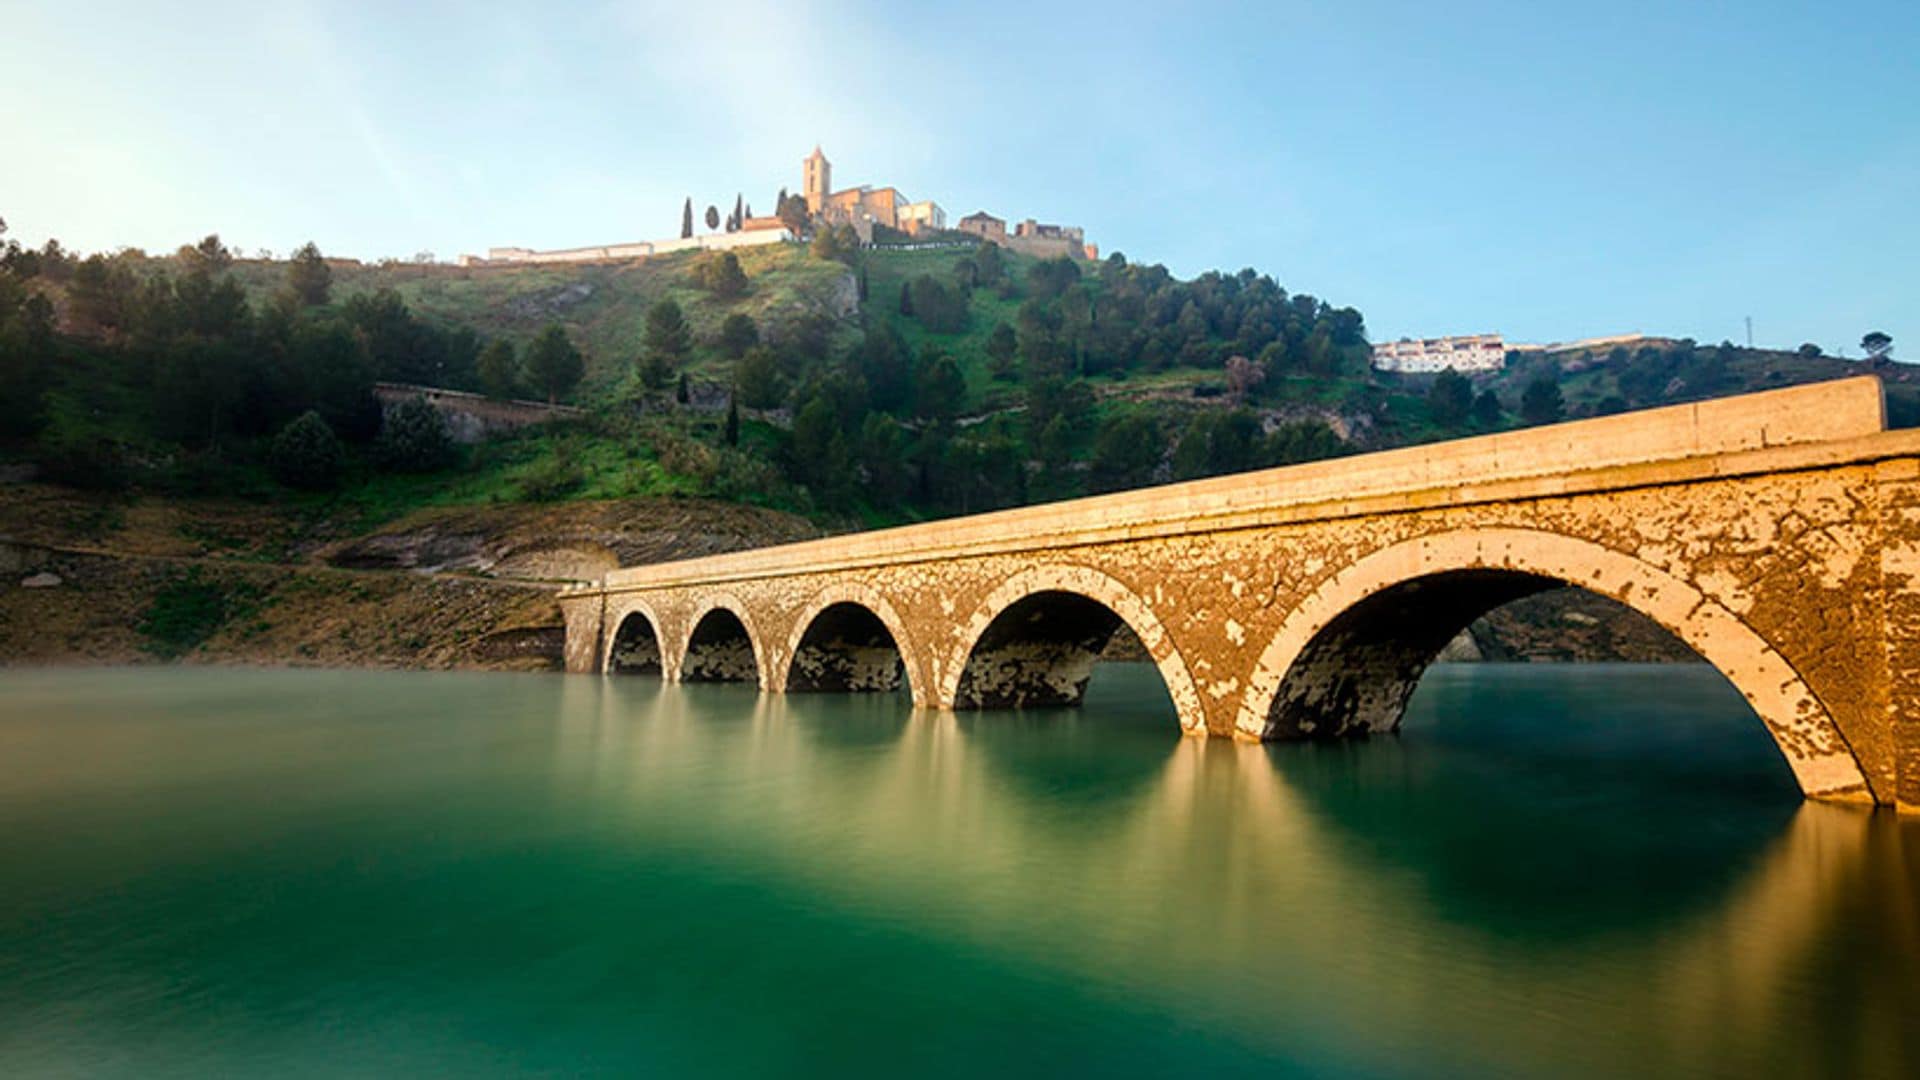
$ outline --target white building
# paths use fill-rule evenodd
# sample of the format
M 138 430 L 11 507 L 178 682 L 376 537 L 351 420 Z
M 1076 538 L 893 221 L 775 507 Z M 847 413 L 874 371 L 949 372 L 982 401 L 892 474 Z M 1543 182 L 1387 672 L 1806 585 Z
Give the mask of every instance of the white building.
M 1421 339 L 1408 339 L 1372 345 L 1372 365 L 1377 370 L 1410 373 L 1436 373 L 1450 368 L 1458 372 L 1499 370 L 1504 364 L 1507 350 L 1499 333 Z

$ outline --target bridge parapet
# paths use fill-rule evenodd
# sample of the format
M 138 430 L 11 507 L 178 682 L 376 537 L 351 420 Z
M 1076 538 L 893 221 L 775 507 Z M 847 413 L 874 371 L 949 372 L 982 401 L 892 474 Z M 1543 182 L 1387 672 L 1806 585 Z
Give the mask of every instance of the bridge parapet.
M 659 670 L 678 678 L 698 616 L 720 605 L 750 629 L 753 663 L 731 662 L 773 692 L 827 685 L 893 686 L 882 662 L 890 643 L 916 703 L 936 707 L 1076 700 L 1089 662 L 1116 624 L 1130 628 L 1160 667 L 1187 731 L 1248 738 L 1309 737 L 1393 728 L 1418 676 L 1447 639 L 1500 599 L 1566 583 L 1614 598 L 1662 623 L 1717 666 L 1748 698 L 1810 795 L 1920 807 L 1920 431 L 1886 432 L 1878 379 L 1862 378 L 727 555 L 614 571 L 598 584 L 566 590 L 570 671 L 605 670 L 620 623 L 642 609 L 658 637 Z M 834 631 L 809 634 L 822 611 L 853 602 L 874 616 Z M 837 643 L 862 650 L 857 657 L 821 654 Z

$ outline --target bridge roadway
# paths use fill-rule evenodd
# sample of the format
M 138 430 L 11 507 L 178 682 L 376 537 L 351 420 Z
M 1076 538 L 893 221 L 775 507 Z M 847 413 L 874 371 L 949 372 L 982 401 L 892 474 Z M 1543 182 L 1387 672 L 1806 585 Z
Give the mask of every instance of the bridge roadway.
M 1879 380 L 1859 378 L 692 560 L 622 569 L 561 593 L 570 672 L 655 672 L 670 681 L 753 680 L 765 691 L 908 689 L 921 708 L 960 709 L 1070 704 L 1079 700 L 1094 662 L 1122 627 L 1137 637 L 1160 670 L 1186 732 L 1249 739 L 1332 738 L 1394 729 L 1422 671 L 1457 633 L 1494 606 L 1567 584 L 1618 600 L 1675 633 L 1743 693 L 1810 797 L 1920 809 L 1920 430 L 1887 432 Z

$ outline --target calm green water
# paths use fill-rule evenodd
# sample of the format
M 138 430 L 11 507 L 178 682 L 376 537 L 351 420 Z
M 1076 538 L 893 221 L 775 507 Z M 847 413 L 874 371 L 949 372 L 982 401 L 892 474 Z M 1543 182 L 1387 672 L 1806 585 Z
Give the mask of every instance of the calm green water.
M 1701 668 L 1441 667 L 1424 683 L 1403 736 L 1337 746 L 1249 746 L 1179 739 L 1154 672 L 1124 664 L 1102 672 L 1084 709 L 1061 714 L 914 715 L 898 698 L 762 697 L 744 689 L 534 676 L 171 670 L 0 674 L 0 1076 L 617 1075 L 1751 1075 L 1914 1076 L 1920 1062 L 1920 826 L 1885 815 L 1803 804 L 1758 723 L 1719 678 Z

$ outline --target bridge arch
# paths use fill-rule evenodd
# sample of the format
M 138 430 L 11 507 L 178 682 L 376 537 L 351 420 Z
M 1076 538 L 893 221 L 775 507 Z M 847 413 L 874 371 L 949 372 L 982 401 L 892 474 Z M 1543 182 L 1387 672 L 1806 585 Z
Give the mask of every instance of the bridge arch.
M 862 677 L 840 669 L 830 673 L 815 667 L 821 661 L 811 653 L 826 643 L 808 639 L 825 628 L 823 620 L 862 612 L 866 618 L 845 618 L 833 629 L 867 640 L 845 643 L 861 650 L 881 648 L 874 630 L 879 630 L 898 659 L 899 668 L 893 679 L 903 678 L 915 706 L 925 706 L 927 694 L 917 647 L 911 642 L 903 618 L 882 593 L 858 582 L 841 582 L 827 587 L 815 596 L 795 620 L 784 650 L 772 665 L 773 685 L 782 690 L 794 690 L 796 678 L 839 689 L 893 689 L 898 682 L 884 686 L 873 671 Z M 866 658 L 865 665 L 881 662 L 879 657 Z
M 732 593 L 722 592 L 708 596 L 688 620 L 686 636 L 680 648 L 675 669 L 677 680 L 685 682 L 734 682 L 751 681 L 764 690 L 770 686 L 762 637 L 753 620 L 748 605 Z
M 1570 584 L 1613 599 L 1663 625 L 1714 667 L 1747 698 L 1809 796 L 1871 799 L 1862 768 L 1828 710 L 1787 660 L 1735 613 L 1693 585 L 1639 559 L 1591 542 L 1541 530 L 1493 528 L 1460 530 L 1406 541 L 1372 553 L 1328 577 L 1288 615 L 1250 674 L 1236 722 L 1236 736 L 1251 739 L 1336 735 L 1397 728 L 1408 697 L 1441 648 L 1474 619 L 1505 602 L 1546 589 Z
M 1079 622 L 1097 614 L 1082 605 L 1103 609 L 1135 634 L 1154 661 L 1176 709 L 1181 728 L 1189 734 L 1205 735 L 1205 714 L 1198 691 L 1188 667 L 1156 613 L 1129 586 L 1097 570 L 1073 563 L 1032 567 L 1008 577 L 980 603 L 958 635 L 956 647 L 936 672 L 937 700 L 944 708 L 971 707 L 1005 698 L 1015 702 L 1040 699 L 1062 704 L 1078 702 L 1098 651 L 1090 641 L 1063 641 L 1037 655 L 1007 658 L 1002 670 L 1027 685 L 1007 694 L 988 693 L 968 680 L 969 667 L 974 664 L 983 645 L 993 647 L 988 635 L 1018 606 L 1047 597 L 1066 597 L 1074 609 L 1065 612 L 1065 621 Z M 1100 644 L 1118 625 L 1107 626 Z
M 601 672 L 607 675 L 629 673 L 666 675 L 667 645 L 658 616 L 648 604 L 636 598 L 621 605 L 607 621 L 609 629 L 598 667 Z

